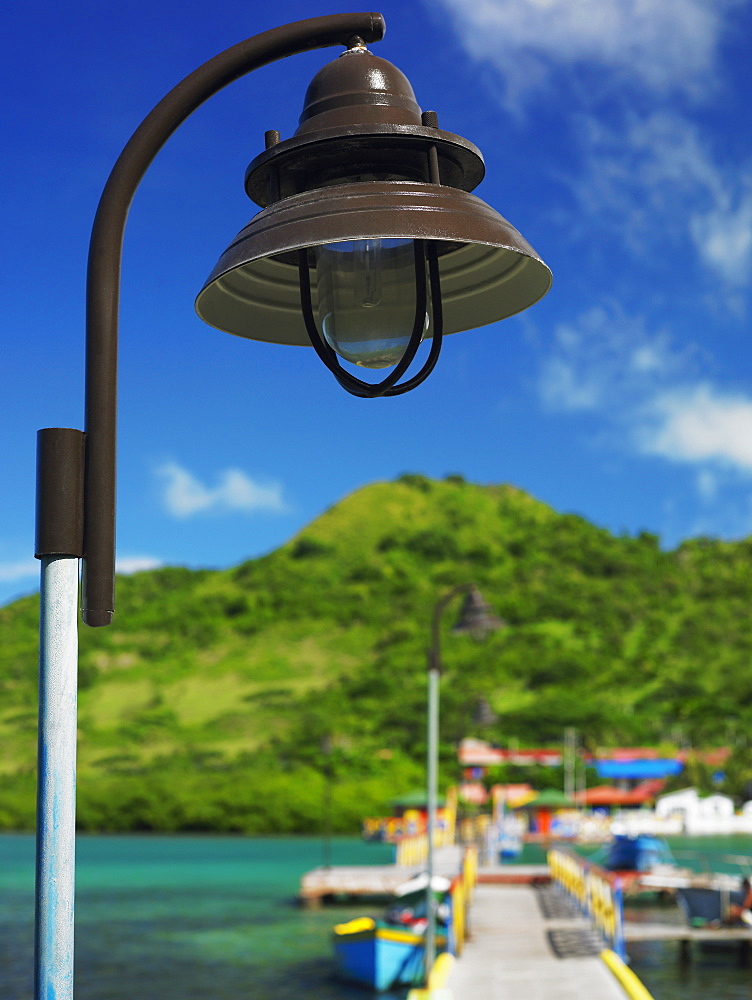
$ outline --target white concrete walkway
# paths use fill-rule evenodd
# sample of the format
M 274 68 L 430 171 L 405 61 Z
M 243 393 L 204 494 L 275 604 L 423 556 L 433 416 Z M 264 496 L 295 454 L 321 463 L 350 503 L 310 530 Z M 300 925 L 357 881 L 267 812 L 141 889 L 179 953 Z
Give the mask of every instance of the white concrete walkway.
M 595 955 L 558 958 L 549 942 L 548 931 L 555 931 L 571 938 L 570 951 L 577 952 L 578 935 L 586 941 L 589 929 L 588 921 L 576 919 L 545 919 L 538 904 L 535 890 L 525 886 L 479 885 L 475 890 L 471 911 L 471 937 L 452 971 L 448 984 L 453 1000 L 625 1000 L 625 993 L 601 959 Z

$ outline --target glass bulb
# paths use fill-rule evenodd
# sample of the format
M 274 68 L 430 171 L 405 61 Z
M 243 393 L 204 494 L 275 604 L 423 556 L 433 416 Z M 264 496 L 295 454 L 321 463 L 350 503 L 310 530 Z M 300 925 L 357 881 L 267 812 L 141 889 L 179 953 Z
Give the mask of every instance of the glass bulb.
M 409 239 L 373 238 L 320 245 L 315 250 L 319 318 L 324 338 L 331 348 L 344 359 L 358 366 L 377 369 L 394 366 L 399 363 L 409 343 L 414 323 L 416 287 L 413 241 Z M 427 313 L 421 339 L 425 336 L 429 322 Z

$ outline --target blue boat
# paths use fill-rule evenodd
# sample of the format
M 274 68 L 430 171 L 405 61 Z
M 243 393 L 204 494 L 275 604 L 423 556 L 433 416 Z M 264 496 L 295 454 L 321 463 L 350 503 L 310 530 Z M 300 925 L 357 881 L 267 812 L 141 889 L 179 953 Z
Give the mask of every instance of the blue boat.
M 659 838 L 645 834 L 633 836 L 625 834 L 615 834 L 609 848 L 604 865 L 609 871 L 630 871 L 649 872 L 655 865 L 673 863 L 673 858 L 667 845 Z
M 420 986 L 424 980 L 424 935 L 408 928 L 403 929 L 364 916 L 334 927 L 334 948 L 340 974 L 345 978 L 379 991 L 384 991 L 399 986 Z M 438 937 L 437 950 L 445 948 L 445 937 Z
M 425 977 L 424 968 L 425 930 L 427 922 L 425 915 L 425 890 L 428 880 L 424 873 L 405 883 L 395 891 L 400 900 L 387 910 L 385 919 L 375 920 L 370 917 L 361 917 L 335 926 L 333 933 L 335 954 L 339 973 L 342 977 L 381 992 L 395 987 L 423 985 Z M 449 880 L 435 875 L 432 883 L 437 899 L 436 955 L 446 950 L 448 940 L 451 936 L 451 904 L 444 898 L 448 896 Z
M 746 891 L 703 887 L 683 887 L 675 889 L 677 902 L 684 915 L 688 925 L 692 927 L 703 927 L 709 925 L 722 925 L 730 923 L 728 915 L 729 905 L 735 906 L 741 909 L 740 915 L 735 922 L 749 924 L 752 919 L 748 910 L 742 909 L 746 898 Z

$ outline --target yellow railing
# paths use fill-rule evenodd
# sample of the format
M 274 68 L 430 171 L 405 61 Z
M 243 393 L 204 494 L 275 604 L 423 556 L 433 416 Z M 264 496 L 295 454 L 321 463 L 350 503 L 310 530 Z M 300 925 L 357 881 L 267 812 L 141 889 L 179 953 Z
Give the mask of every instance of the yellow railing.
M 424 829 L 424 823 L 413 815 L 409 814 L 401 817 L 368 817 L 362 821 L 362 834 L 364 839 L 391 842 L 405 836 L 416 835 Z
M 428 839 L 426 833 L 419 833 L 395 838 L 396 849 L 395 862 L 398 866 L 412 867 L 422 865 L 426 862 L 428 855 Z M 434 849 L 454 845 L 454 823 L 439 826 L 434 832 Z
M 629 1000 L 653 1000 L 652 996 L 636 975 L 622 960 L 616 953 L 610 950 L 604 950 L 601 954 L 602 959 L 621 985 Z
M 487 836 L 487 832 L 491 822 L 491 817 L 486 814 L 482 814 L 475 816 L 467 816 L 462 818 L 458 824 L 458 833 L 457 838 L 459 843 L 466 844 L 475 843 L 477 844 L 484 843 Z
M 445 805 L 443 811 L 443 828 L 446 839 L 444 844 L 454 844 L 456 837 L 456 826 L 458 799 L 458 791 L 457 786 L 450 786 L 447 790 L 446 794 Z
M 401 837 L 396 843 L 396 851 L 395 862 L 397 866 L 406 867 L 422 866 L 426 861 L 428 854 L 428 839 L 426 833 Z
M 621 958 L 625 957 L 623 930 L 623 900 L 620 880 L 573 853 L 555 849 L 548 851 L 548 862 L 552 882 L 558 885 L 576 901 L 582 911 L 590 917 L 595 927 Z
M 476 847 L 467 847 L 464 854 L 461 874 L 454 879 L 450 888 L 452 911 L 452 924 L 454 951 L 457 956 L 461 955 L 464 948 L 467 932 L 467 917 L 472 895 L 477 879 L 477 870 L 478 864 Z
M 369 817 L 362 821 L 362 835 L 367 840 L 376 840 L 390 842 L 395 842 L 403 837 L 419 835 L 425 833 L 426 825 L 425 809 L 407 809 L 403 816 Z M 444 805 L 437 809 L 437 834 L 436 847 L 454 843 L 456 839 L 458 796 L 457 786 L 452 786 L 447 789 Z
M 425 988 L 415 988 L 410 990 L 407 996 L 407 1000 L 441 1000 L 442 995 L 451 1000 L 451 995 L 446 986 L 455 960 L 454 956 L 447 953 L 442 953 L 437 958 L 432 968 Z

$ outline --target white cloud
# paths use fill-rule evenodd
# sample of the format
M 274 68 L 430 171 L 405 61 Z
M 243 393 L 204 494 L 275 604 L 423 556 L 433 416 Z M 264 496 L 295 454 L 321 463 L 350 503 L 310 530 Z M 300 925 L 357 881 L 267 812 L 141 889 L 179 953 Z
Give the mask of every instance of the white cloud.
M 712 208 L 704 213 L 695 213 L 690 220 L 690 231 L 701 259 L 729 285 L 741 286 L 747 283 L 752 273 L 752 174 L 747 173 L 742 182 L 748 189 L 738 196 L 725 191 Z
M 686 239 L 693 245 L 702 264 L 729 289 L 745 286 L 752 274 L 752 164 L 722 164 L 697 126 L 681 114 L 657 110 L 644 118 L 626 111 L 622 126 L 608 129 L 592 116 L 579 116 L 579 136 L 583 151 L 583 170 L 568 181 L 581 206 L 596 224 L 610 226 L 633 251 L 644 255 L 678 239 Z
M 596 373 L 590 372 L 586 375 L 580 372 L 572 361 L 562 357 L 553 357 L 546 362 L 541 374 L 539 389 L 544 402 L 549 409 L 574 411 L 597 409 L 601 399 L 603 386 Z
M 562 411 L 604 411 L 614 415 L 628 413 L 671 380 L 693 369 L 694 363 L 691 349 L 677 350 L 666 331 L 650 333 L 643 318 L 627 316 L 616 304 L 593 307 L 570 324 L 560 324 L 555 328 L 553 344 L 549 346 L 542 362 L 538 387 L 541 398 L 548 409 Z
M 719 489 L 719 478 L 717 474 L 709 469 L 704 468 L 699 471 L 697 478 L 697 490 L 702 499 L 706 502 L 710 502 L 716 499 Z
M 545 406 L 552 411 L 593 415 L 591 434 L 599 447 L 652 457 L 690 470 L 698 497 L 710 514 L 697 520 L 692 532 L 739 537 L 752 533 L 752 497 L 748 493 L 752 472 L 752 396 L 741 391 L 731 392 L 718 387 L 706 375 L 707 366 L 701 353 L 691 347 L 679 350 L 667 331 L 652 334 L 642 317 L 628 317 L 612 304 L 592 308 L 570 324 L 560 324 L 542 354 L 538 391 Z
M 35 559 L 0 562 L 0 582 L 11 582 L 39 576 L 40 570 L 40 562 Z M 116 572 L 120 574 L 129 574 L 156 568 L 162 565 L 162 560 L 149 556 L 133 556 L 129 557 L 118 557 L 116 564 Z
M 460 40 L 472 58 L 490 63 L 503 77 L 507 90 L 507 102 L 513 104 L 532 91 L 550 85 L 555 69 L 585 63 L 602 67 L 653 92 L 664 94 L 681 92 L 700 97 L 706 94 L 725 26 L 724 15 L 738 0 L 439 0 L 451 16 Z
M 12 582 L 33 577 L 38 577 L 40 572 L 40 562 L 34 559 L 23 560 L 4 562 L 0 562 L 0 582 Z
M 116 560 L 116 572 L 119 574 L 128 575 L 161 567 L 164 562 L 160 559 L 155 557 L 142 555 L 143 556 L 118 556 Z
M 257 511 L 284 512 L 286 508 L 281 485 L 276 483 L 261 484 L 254 481 L 239 469 L 227 469 L 220 474 L 217 485 L 213 487 L 206 486 L 191 473 L 176 463 L 170 462 L 163 465 L 155 471 L 163 483 L 162 499 L 169 513 L 178 518 L 186 518 L 202 512 L 236 512 L 252 513 Z
M 726 305 L 735 313 L 744 309 L 738 292 L 752 277 L 752 163 L 722 163 L 708 140 L 708 126 L 699 127 L 675 109 L 678 97 L 717 98 L 722 89 L 719 54 L 722 41 L 733 28 L 730 14 L 745 0 L 439 0 L 451 16 L 462 44 L 472 58 L 491 67 L 502 86 L 502 104 L 518 113 L 533 94 L 553 89 L 573 108 L 567 120 L 578 124 L 582 163 L 568 180 L 579 202 L 597 224 L 608 224 L 625 244 L 641 255 L 660 252 L 667 241 L 688 240 L 703 266 L 730 291 Z M 608 121 L 616 123 L 606 128 L 598 118 L 604 97 L 608 99 Z M 634 111 L 647 103 L 651 113 Z
M 569 412 L 596 412 L 607 419 L 639 452 L 698 467 L 697 489 L 706 500 L 718 490 L 719 472 L 752 475 L 752 397 L 722 391 L 698 376 L 698 359 L 691 349 L 677 350 L 667 332 L 651 333 L 642 318 L 625 316 L 615 305 L 593 307 L 573 323 L 558 325 L 541 363 L 538 391 L 543 402 L 550 410 Z
M 752 399 L 739 395 L 722 394 L 706 383 L 664 393 L 651 401 L 646 408 L 647 422 L 639 437 L 643 452 L 659 455 L 676 462 L 698 464 L 707 463 L 716 464 L 745 474 L 752 474 Z

